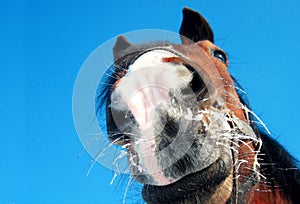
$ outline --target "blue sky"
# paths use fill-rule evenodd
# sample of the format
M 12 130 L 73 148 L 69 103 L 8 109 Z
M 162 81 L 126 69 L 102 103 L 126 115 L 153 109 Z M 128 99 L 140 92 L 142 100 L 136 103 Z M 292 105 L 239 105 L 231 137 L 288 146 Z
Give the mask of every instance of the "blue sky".
M 299 103 L 300 74 L 299 63 L 299 14 L 300 2 L 295 0 L 285 1 L 281 0 L 265 1 L 256 0 L 250 1 L 229 1 L 213 0 L 191 1 L 85 1 L 29 1 L 7 1 L 1 3 L 0 11 L 1 33 L 0 44 L 1 50 L 0 89 L 1 93 L 0 104 L 1 143 L 0 154 L 0 203 L 121 203 L 126 185 L 126 179 L 117 181 L 113 185 L 109 185 L 114 173 L 98 164 L 93 167 L 90 174 L 86 176 L 92 159 L 82 146 L 75 130 L 72 115 L 72 93 L 77 74 L 84 61 L 102 43 L 120 34 L 140 29 L 161 29 L 177 32 L 181 22 L 183 5 L 199 11 L 208 19 L 215 34 L 216 43 L 229 53 L 230 70 L 248 93 L 252 107 L 274 134 L 272 136 L 281 142 L 296 158 L 300 159 L 300 139 L 298 131 L 300 118 Z M 127 203 L 139 203 L 139 187 L 135 185 L 129 190 Z

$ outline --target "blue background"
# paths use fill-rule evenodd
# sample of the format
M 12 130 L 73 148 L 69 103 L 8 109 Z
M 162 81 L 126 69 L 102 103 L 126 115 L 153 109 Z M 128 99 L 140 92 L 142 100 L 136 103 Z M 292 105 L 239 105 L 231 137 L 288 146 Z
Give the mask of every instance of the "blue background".
M 9 1 L 1 2 L 0 11 L 0 46 L 1 50 L 0 61 L 0 116 L 1 136 L 0 159 L 0 203 L 121 203 L 127 183 L 126 178 L 109 185 L 114 173 L 100 165 L 95 165 L 90 174 L 86 176 L 90 164 L 91 158 L 84 150 L 77 136 L 72 120 L 72 92 L 77 73 L 82 64 L 92 51 L 105 41 L 122 33 L 139 29 L 161 29 L 178 32 L 182 17 L 181 12 L 184 5 L 199 11 L 208 19 L 215 33 L 216 44 L 228 52 L 230 59 L 230 71 L 239 81 L 247 92 L 253 109 L 263 120 L 274 134 L 272 136 L 281 142 L 296 158 L 300 159 L 299 112 L 299 90 L 300 86 L 299 73 L 299 38 L 300 34 L 299 21 L 300 2 L 295 0 L 283 1 L 276 0 L 228 1 L 214 0 L 192 1 L 84 1 L 29 1 Z M 140 189 L 136 184 L 128 192 L 127 203 L 141 203 L 139 193 Z

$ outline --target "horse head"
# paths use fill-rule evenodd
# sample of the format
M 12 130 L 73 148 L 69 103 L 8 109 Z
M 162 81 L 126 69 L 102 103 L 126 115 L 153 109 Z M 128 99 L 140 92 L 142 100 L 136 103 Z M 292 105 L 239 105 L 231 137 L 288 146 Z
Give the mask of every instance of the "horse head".
M 108 136 L 112 143 L 127 148 L 130 171 L 135 180 L 144 184 L 142 194 L 145 201 L 149 203 L 251 203 L 261 200 L 263 196 L 255 196 L 258 188 L 268 190 L 259 160 L 263 145 L 262 136 L 252 122 L 253 115 L 244 100 L 237 91 L 239 87 L 228 71 L 229 62 L 226 54 L 222 49 L 215 45 L 213 32 L 208 23 L 200 14 L 188 8 L 184 8 L 182 24 L 180 30 L 182 44 L 173 44 L 166 42 L 158 42 L 146 44 L 131 44 L 123 35 L 118 38 L 114 47 L 114 72 L 110 78 L 112 85 L 104 99 L 106 106 L 106 119 Z M 284 202 L 291 202 L 290 196 L 285 197 L 279 192 L 276 196 Z

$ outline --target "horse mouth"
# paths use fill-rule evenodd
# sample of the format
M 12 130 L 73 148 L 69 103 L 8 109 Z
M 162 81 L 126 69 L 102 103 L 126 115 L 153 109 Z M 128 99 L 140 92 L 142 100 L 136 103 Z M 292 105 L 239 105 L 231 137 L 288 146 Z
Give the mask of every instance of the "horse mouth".
M 107 108 L 108 131 L 111 141 L 127 148 L 128 152 L 128 161 L 132 176 L 139 182 L 144 184 L 143 196 L 146 201 L 157 203 L 165 202 L 170 198 L 186 196 L 195 191 L 221 182 L 229 174 L 231 161 L 231 151 L 224 147 L 226 142 L 220 140 L 218 136 L 231 129 L 225 115 L 220 112 L 220 103 L 216 100 L 215 91 L 209 88 L 210 83 L 190 65 L 181 62 L 178 56 L 173 53 L 162 50 L 154 50 L 141 56 L 128 68 L 127 73 L 117 84 L 111 94 Z M 150 57 L 151 65 L 146 65 Z M 164 194 L 160 196 L 162 190 Z
M 174 183 L 164 186 L 145 185 L 142 192 L 143 199 L 148 203 L 184 203 L 184 200 L 192 200 L 196 198 L 199 191 L 202 191 L 202 198 L 197 200 L 203 200 L 210 197 L 209 192 L 212 192 L 216 189 L 216 187 L 222 183 L 230 173 L 231 168 L 230 165 L 230 160 L 229 156 L 224 158 L 220 158 L 215 162 L 206 168 L 202 170 L 188 175 L 179 180 Z M 208 192 L 205 194 L 204 192 Z

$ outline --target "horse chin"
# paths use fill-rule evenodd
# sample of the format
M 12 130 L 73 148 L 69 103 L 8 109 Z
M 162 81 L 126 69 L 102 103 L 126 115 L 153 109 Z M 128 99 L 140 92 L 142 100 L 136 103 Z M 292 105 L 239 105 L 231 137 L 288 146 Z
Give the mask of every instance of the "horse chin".
M 185 176 L 179 180 L 171 184 L 162 186 L 150 185 L 146 184 L 143 188 L 142 193 L 143 199 L 148 203 L 206 203 L 207 200 L 210 199 L 218 187 L 231 175 L 232 171 L 232 160 L 230 154 L 225 154 L 207 167 L 199 171 L 189 174 Z M 226 189 L 226 193 L 230 193 L 232 186 L 228 186 L 223 188 Z M 201 191 L 201 196 L 196 195 Z

